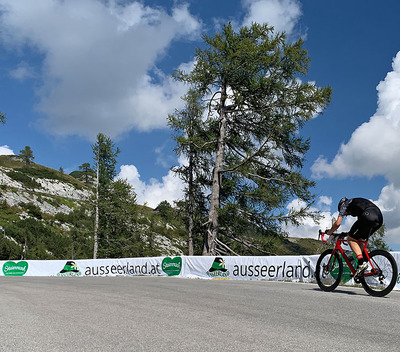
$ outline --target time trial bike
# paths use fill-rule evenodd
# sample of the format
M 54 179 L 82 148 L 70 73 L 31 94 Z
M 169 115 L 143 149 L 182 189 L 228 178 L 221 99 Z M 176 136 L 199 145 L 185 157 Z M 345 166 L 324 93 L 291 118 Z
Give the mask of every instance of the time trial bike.
M 325 250 L 320 256 L 317 262 L 315 275 L 319 287 L 324 291 L 332 291 L 338 286 L 342 279 L 344 262 L 350 270 L 350 279 L 352 278 L 356 284 L 360 283 L 368 294 L 381 297 L 386 295 L 391 292 L 396 283 L 398 272 L 397 264 L 393 256 L 387 251 L 378 249 L 369 252 L 367 248 L 368 241 L 359 241 L 365 245 L 362 250 L 364 259 L 368 262 L 368 268 L 357 275 L 357 260 L 354 258 L 349 258 L 345 253 L 342 246 L 347 244 L 347 233 L 332 234 L 329 239 L 325 239 L 326 234 L 320 230 L 320 237 L 322 241 L 335 244 L 334 248 Z

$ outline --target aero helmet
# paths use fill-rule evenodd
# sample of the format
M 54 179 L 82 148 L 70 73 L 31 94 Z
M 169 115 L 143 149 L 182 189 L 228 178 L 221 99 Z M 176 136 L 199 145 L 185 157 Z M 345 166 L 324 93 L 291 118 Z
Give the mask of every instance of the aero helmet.
M 344 203 L 348 200 L 346 197 L 344 197 L 339 201 L 338 206 L 338 210 L 340 213 L 340 209 Z

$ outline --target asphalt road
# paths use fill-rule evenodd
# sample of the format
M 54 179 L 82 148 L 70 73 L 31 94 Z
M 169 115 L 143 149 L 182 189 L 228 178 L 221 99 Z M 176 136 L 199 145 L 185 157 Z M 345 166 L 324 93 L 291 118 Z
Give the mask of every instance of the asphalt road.
M 62 278 L 16 277 L 0 277 L 0 352 L 27 351 L 75 351 L 110 351 L 115 352 L 140 351 L 217 351 L 338 351 L 347 350 L 374 351 L 400 351 L 400 292 L 393 292 L 385 298 L 370 297 L 360 288 L 340 288 L 331 294 L 320 291 L 317 285 L 311 284 L 258 281 L 220 281 L 157 277 Z

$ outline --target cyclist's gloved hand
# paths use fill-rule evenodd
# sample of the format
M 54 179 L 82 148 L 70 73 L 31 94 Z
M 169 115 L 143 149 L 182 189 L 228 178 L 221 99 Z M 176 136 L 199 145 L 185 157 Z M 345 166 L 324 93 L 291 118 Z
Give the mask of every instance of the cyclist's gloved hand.
M 335 242 L 335 238 L 334 234 L 331 234 L 328 238 L 327 243 L 329 244 L 333 244 Z

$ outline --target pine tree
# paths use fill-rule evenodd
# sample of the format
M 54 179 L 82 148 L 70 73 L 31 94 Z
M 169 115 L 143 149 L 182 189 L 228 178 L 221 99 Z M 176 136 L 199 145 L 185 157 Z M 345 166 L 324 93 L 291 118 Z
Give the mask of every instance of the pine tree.
M 101 237 L 102 241 L 106 241 L 105 237 L 106 235 L 103 230 L 106 226 L 107 221 L 106 210 L 109 206 L 107 202 L 110 198 L 110 194 L 112 191 L 112 184 L 113 180 L 116 175 L 116 171 L 115 167 L 116 163 L 116 158 L 120 151 L 115 145 L 113 141 L 108 137 L 101 133 L 98 133 L 96 144 L 92 145 L 92 149 L 94 154 L 94 160 L 96 167 L 96 183 L 95 206 L 94 246 L 93 255 L 94 260 L 97 258 L 99 247 L 99 237 Z
M 90 183 L 89 182 L 89 176 L 92 176 L 93 172 L 93 170 L 90 165 L 90 163 L 83 163 L 83 164 L 79 166 L 79 171 L 80 169 L 83 173 L 84 179 L 86 184 Z
M 21 156 L 25 162 L 25 165 L 28 166 L 33 162 L 34 158 L 33 153 L 30 147 L 31 146 L 24 146 L 26 147 L 22 150 L 20 150 L 20 152 L 19 156 Z
M 368 247 L 369 251 L 371 251 L 375 249 L 381 249 L 389 251 L 391 250 L 387 244 L 384 239 L 385 233 L 385 225 L 383 224 L 369 239 L 368 243 Z
M 267 235 L 280 233 L 282 223 L 296 223 L 306 216 L 318 216 L 308 210 L 314 198 L 310 190 L 314 184 L 301 174 L 305 154 L 309 147 L 309 141 L 302 139 L 298 132 L 305 122 L 324 109 L 330 100 L 331 87 L 319 88 L 315 83 L 303 82 L 298 77 L 307 74 L 310 60 L 301 40 L 288 44 L 284 33 L 274 33 L 272 27 L 257 24 L 242 28 L 236 33 L 230 23 L 213 37 L 203 36 L 207 47 L 196 50 L 196 62 L 193 70 L 189 73 L 178 71 L 175 78 L 189 85 L 199 99 L 208 100 L 207 134 L 214 144 L 212 168 L 212 181 L 208 217 L 207 234 L 203 249 L 203 255 L 215 255 L 226 246 L 218 238 L 220 231 L 230 234 L 252 227 Z M 298 211 L 285 212 L 286 203 L 295 198 L 302 200 L 308 205 Z
M 104 200 L 107 205 L 103 213 L 105 217 L 106 221 L 101 222 L 102 226 L 101 232 L 103 241 L 101 241 L 102 245 L 99 252 L 102 256 L 114 258 L 123 257 L 131 257 L 136 255 L 135 251 L 135 247 L 137 240 L 136 221 L 135 217 L 136 213 L 136 196 L 131 185 L 126 180 L 118 179 L 112 182 L 111 190 L 108 194 L 108 198 Z
M 184 156 L 188 163 L 172 169 L 185 182 L 186 186 L 184 191 L 185 195 L 185 201 L 177 203 L 182 212 L 186 223 L 188 234 L 188 255 L 194 255 L 194 241 L 204 232 L 200 224 L 205 222 L 206 205 L 206 201 L 204 193 L 205 186 L 210 183 L 208 175 L 210 160 L 210 154 L 213 149 L 212 141 L 208 140 L 209 135 L 204 127 L 203 114 L 206 107 L 202 103 L 198 94 L 195 90 L 189 90 L 187 95 L 182 99 L 186 102 L 184 109 L 177 111 L 168 118 L 170 127 L 174 129 L 175 133 L 174 139 L 178 143 L 175 152 L 180 156 Z

